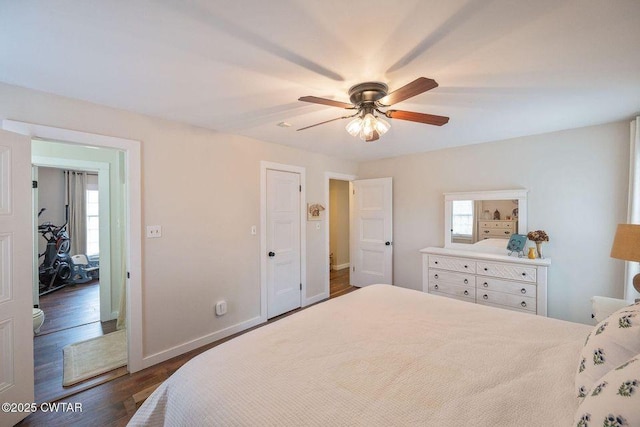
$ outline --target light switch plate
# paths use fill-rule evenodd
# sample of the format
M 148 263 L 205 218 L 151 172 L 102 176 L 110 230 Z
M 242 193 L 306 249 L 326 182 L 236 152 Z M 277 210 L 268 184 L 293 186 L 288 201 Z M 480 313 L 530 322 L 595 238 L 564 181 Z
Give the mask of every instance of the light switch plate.
M 153 225 L 151 226 L 147 226 L 146 229 L 146 237 L 149 238 L 160 238 L 162 235 L 162 227 L 159 225 Z

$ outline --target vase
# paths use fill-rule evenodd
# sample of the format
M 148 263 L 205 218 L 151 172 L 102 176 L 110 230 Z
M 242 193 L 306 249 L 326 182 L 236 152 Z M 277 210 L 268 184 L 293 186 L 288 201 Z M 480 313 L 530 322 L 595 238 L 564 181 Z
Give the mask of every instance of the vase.
M 541 250 L 542 244 L 542 242 L 535 242 L 536 246 L 536 250 L 538 255 L 538 259 L 539 257 L 541 259 L 544 258 Z
M 528 254 L 529 255 L 527 255 L 529 259 L 535 259 L 536 257 L 535 248 L 533 247 L 529 247 Z

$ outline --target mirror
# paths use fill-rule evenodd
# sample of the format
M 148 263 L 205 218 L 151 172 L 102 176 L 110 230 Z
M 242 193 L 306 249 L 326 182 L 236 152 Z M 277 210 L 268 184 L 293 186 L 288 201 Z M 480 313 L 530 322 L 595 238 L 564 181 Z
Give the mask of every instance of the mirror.
M 506 249 L 507 243 L 512 233 L 526 234 L 527 226 L 527 198 L 527 190 L 517 189 L 511 190 L 471 192 L 457 193 L 445 193 L 445 247 L 478 250 L 484 250 L 488 248 Z

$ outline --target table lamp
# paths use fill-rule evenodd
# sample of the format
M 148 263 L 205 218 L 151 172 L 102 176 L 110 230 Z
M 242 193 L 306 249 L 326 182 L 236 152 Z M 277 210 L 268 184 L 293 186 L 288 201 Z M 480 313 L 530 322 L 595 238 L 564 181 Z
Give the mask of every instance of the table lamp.
M 611 257 L 628 261 L 640 262 L 640 225 L 636 224 L 619 224 L 615 236 L 611 252 Z M 636 274 L 633 279 L 633 285 L 636 291 L 640 293 L 640 274 Z

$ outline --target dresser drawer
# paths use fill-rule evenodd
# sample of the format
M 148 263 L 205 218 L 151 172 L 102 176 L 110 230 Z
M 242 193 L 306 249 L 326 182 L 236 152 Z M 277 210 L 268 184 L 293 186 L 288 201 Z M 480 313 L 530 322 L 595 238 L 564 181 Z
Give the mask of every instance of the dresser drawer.
M 476 262 L 462 258 L 454 258 L 438 256 L 429 256 L 429 267 L 434 268 L 453 271 L 469 273 L 474 274 L 476 273 Z
M 536 312 L 536 297 L 521 296 L 499 292 L 485 291 L 478 288 L 476 302 L 480 304 L 495 304 L 502 305 L 532 312 Z
M 429 284 L 429 293 L 435 294 L 439 294 L 445 296 L 454 296 L 460 299 L 464 299 L 475 303 L 475 288 L 471 287 L 461 286 L 449 283 L 431 282 Z
M 478 225 L 482 228 L 502 228 L 514 230 L 515 228 L 515 222 L 507 221 L 481 221 Z
M 476 276 L 469 274 L 457 273 L 432 269 L 429 269 L 429 287 L 431 284 L 446 283 L 473 288 L 475 288 L 476 282 Z
M 498 229 L 481 229 L 479 233 L 481 237 L 486 238 L 494 238 L 496 237 L 501 238 L 505 238 L 513 234 L 513 230 L 500 228 Z
M 535 283 L 536 281 L 536 268 L 511 264 L 497 263 L 478 261 L 477 264 L 477 271 L 479 275 L 516 280 Z
M 477 277 L 476 281 L 478 292 L 484 292 L 485 290 L 502 292 L 512 294 L 532 297 L 536 297 L 536 285 L 525 283 L 520 283 L 485 277 Z

